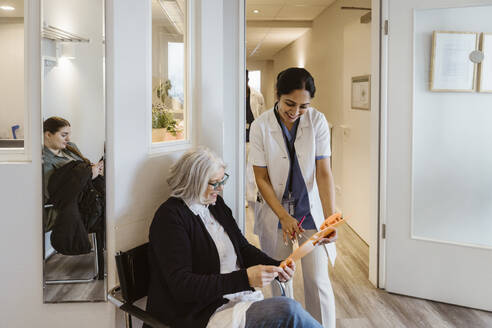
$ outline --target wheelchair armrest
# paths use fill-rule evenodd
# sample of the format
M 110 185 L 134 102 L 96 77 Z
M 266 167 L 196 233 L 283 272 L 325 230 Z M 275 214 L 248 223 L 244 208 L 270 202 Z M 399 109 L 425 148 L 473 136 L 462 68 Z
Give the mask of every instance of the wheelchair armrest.
M 281 281 L 277 279 L 279 278 L 276 278 L 272 281 L 278 284 L 278 288 L 279 288 L 281 292 L 281 296 L 286 296 L 285 291 L 284 283 L 280 282 Z
M 122 310 L 132 316 L 140 320 L 146 324 L 154 328 L 169 328 L 169 327 L 153 316 L 145 311 L 132 304 L 126 302 L 122 299 L 121 294 L 120 286 L 116 286 L 109 291 L 108 296 L 109 301 Z

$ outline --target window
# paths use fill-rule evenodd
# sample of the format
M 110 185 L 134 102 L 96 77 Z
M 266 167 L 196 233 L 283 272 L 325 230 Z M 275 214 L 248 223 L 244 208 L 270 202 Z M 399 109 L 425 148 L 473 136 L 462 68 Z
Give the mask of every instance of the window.
M 24 153 L 24 135 L 27 131 L 26 124 L 26 115 L 24 69 L 24 5 L 24 1 L 17 1 L 10 5 L 5 5 L 0 8 L 0 43 L 3 49 L 0 53 L 0 99 L 2 99 L 0 106 L 0 154 L 2 158 L 11 159 L 2 155 L 9 154 L 19 154 Z
M 259 70 L 252 70 L 251 72 L 250 70 L 248 74 L 249 78 L 249 86 L 258 91 L 261 92 L 261 71 Z
M 189 119 L 189 108 L 187 98 L 187 29 L 187 15 L 186 0 L 152 0 L 152 144 L 155 145 L 188 139 Z

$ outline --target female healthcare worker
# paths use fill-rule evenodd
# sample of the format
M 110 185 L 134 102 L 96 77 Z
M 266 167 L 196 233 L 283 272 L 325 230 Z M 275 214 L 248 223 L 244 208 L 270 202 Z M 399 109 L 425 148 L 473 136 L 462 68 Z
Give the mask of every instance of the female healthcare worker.
M 276 86 L 277 101 L 274 108 L 267 111 L 254 121 L 251 127 L 249 160 L 253 165 L 256 181 L 261 194 L 255 206 L 255 232 L 259 237 L 262 250 L 272 258 L 286 258 L 292 251 L 292 244 L 290 240 L 302 235 L 307 238 L 316 233 L 324 220 L 334 212 L 334 186 L 330 163 L 331 152 L 329 127 L 324 115 L 310 106 L 315 90 L 314 80 L 309 72 L 302 68 L 290 68 L 278 74 Z M 319 242 L 326 245 L 317 248 L 301 260 L 303 274 L 306 310 L 325 327 L 335 328 L 335 301 L 328 273 L 328 257 L 334 261 L 336 251 L 334 242 L 337 238 L 336 233 Z M 293 297 L 292 282 L 287 287 L 287 295 Z M 298 225 L 303 218 L 302 225 Z

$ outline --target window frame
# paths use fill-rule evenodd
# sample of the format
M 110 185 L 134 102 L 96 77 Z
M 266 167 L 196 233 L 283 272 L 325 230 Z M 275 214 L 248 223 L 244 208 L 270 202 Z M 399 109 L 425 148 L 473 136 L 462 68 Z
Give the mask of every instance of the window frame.
M 41 30 L 37 23 L 39 22 L 40 12 L 39 7 L 34 4 L 34 0 L 24 0 L 24 16 L 23 18 L 24 30 L 24 118 L 23 124 L 24 130 L 24 148 L 0 148 L 0 164 L 16 162 L 32 162 L 31 131 L 31 108 L 35 108 L 35 102 L 37 98 L 36 88 L 39 84 L 36 79 L 38 76 L 36 69 L 41 67 L 36 58 L 39 54 L 40 44 L 40 36 Z
M 194 99 L 192 90 L 196 90 L 193 86 L 195 68 L 194 57 L 191 52 L 195 49 L 194 17 L 195 9 L 195 1 L 190 0 L 186 0 L 186 31 L 184 35 L 185 60 L 184 85 L 184 95 L 185 93 L 184 108 L 185 132 L 183 140 L 177 140 L 158 142 L 152 142 L 152 49 L 152 0 L 148 0 L 150 4 L 148 35 L 147 41 L 149 45 L 148 50 L 148 54 L 147 77 L 147 107 L 145 112 L 147 117 L 147 138 L 149 146 L 149 153 L 150 157 L 158 156 L 172 152 L 179 151 L 183 151 L 191 148 L 193 144 L 193 134 L 192 134 L 194 106 Z

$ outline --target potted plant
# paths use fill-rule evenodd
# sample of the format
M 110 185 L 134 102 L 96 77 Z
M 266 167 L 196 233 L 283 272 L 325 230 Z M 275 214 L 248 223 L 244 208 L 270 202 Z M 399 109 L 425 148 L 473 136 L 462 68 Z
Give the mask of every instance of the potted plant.
M 158 142 L 181 139 L 183 138 L 182 131 L 183 129 L 179 126 L 178 121 L 174 119 L 173 113 L 169 108 L 171 100 L 169 96 L 169 91 L 171 88 L 171 82 L 168 80 L 161 82 L 154 88 L 156 98 L 153 99 L 152 110 L 152 142 Z
M 158 103 L 154 103 L 152 106 L 152 142 L 158 142 L 171 139 L 166 137 L 166 135 L 170 135 L 176 137 L 177 132 L 176 127 L 178 122 L 173 118 L 173 114 L 168 110 L 162 104 Z

